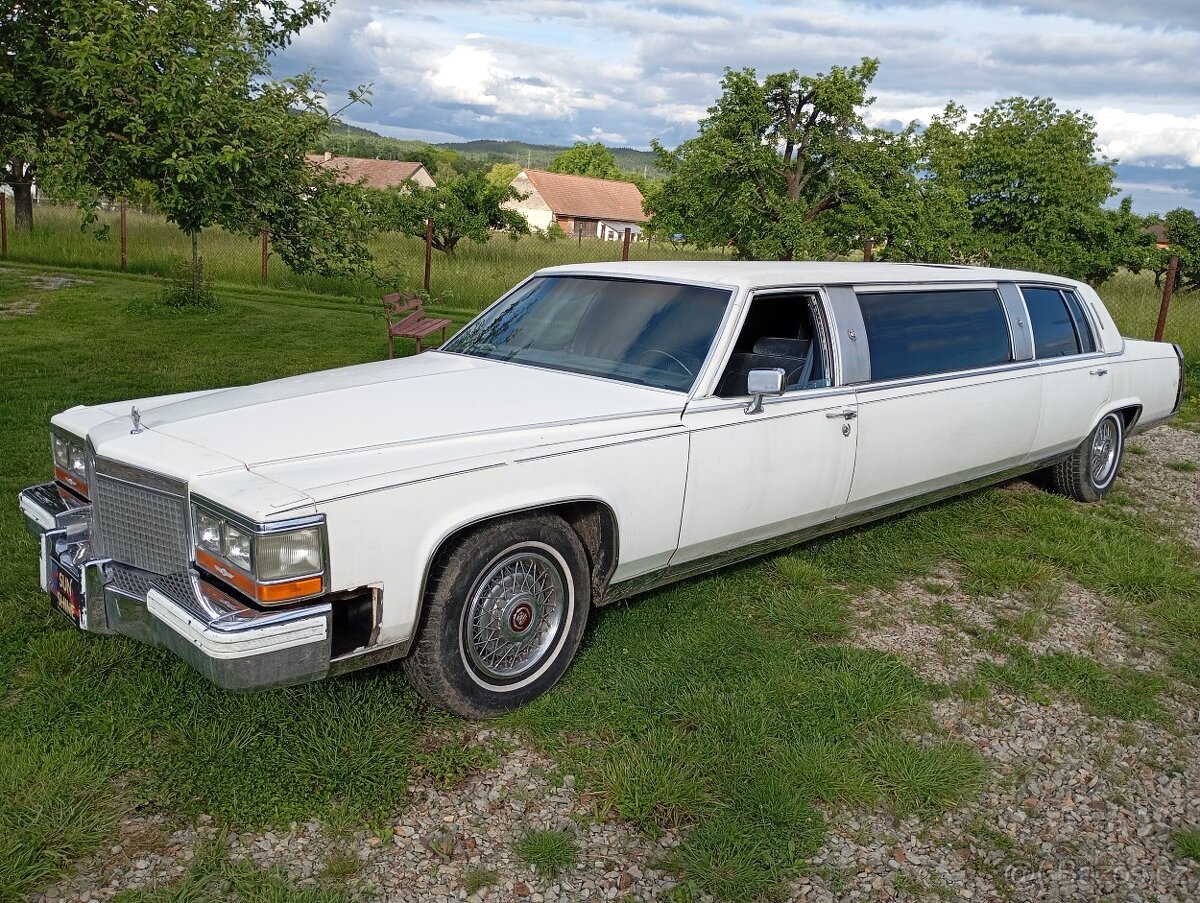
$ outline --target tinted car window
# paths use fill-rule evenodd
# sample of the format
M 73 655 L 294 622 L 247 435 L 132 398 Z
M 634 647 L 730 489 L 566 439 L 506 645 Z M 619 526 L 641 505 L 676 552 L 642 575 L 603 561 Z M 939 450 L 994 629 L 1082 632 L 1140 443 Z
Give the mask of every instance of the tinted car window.
M 1063 294 L 1070 310 L 1074 323 L 1081 348 L 1085 352 L 1092 352 L 1096 350 L 1095 341 L 1079 300 L 1073 292 L 1065 291 Z
M 497 303 L 442 348 L 446 351 L 592 375 L 683 392 L 691 387 L 712 344 L 731 296 L 728 290 L 661 282 L 576 276 L 535 277 Z
M 1022 292 L 1030 318 L 1035 346 L 1036 357 L 1040 359 L 1079 354 L 1080 347 L 1074 322 L 1061 292 L 1057 290 L 1044 288 L 1023 288 Z
M 998 293 L 990 288 L 901 292 L 860 293 L 858 297 L 870 345 L 872 380 L 883 380 L 968 369 L 1005 363 L 1012 360 L 1010 336 Z

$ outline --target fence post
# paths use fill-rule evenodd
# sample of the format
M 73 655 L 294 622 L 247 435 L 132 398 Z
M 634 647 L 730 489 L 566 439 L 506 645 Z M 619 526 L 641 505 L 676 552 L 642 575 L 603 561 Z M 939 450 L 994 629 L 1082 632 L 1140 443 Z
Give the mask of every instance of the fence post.
M 631 238 L 631 227 L 625 227 L 623 236 L 622 261 L 629 261 L 629 254 Z
M 874 242 L 871 238 L 864 241 L 863 252 L 863 258 L 864 262 L 873 262 L 873 250 Z
M 8 253 L 7 209 L 7 195 L 2 191 L 0 191 L 0 255 L 7 257 Z
M 261 232 L 261 260 L 260 279 L 263 284 L 267 284 L 268 278 L 269 250 L 269 230 L 267 226 L 263 226 Z
M 1168 315 L 1169 307 L 1175 285 L 1179 262 L 1179 256 L 1173 254 L 1170 258 L 1162 298 L 1154 339 L 1156 341 L 1162 341 Z
M 120 271 L 124 272 L 127 268 L 127 218 L 126 214 L 127 206 L 127 200 L 123 197 L 119 199 L 119 228 L 120 250 Z
M 433 237 L 433 221 L 431 217 L 426 217 L 425 249 L 424 288 L 424 292 L 428 295 L 431 289 L 431 269 Z

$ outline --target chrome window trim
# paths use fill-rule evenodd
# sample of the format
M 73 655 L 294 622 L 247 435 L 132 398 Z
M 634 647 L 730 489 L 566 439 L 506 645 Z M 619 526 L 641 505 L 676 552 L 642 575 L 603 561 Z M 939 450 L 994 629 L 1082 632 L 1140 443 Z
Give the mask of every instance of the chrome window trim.
M 823 333 L 822 339 L 828 363 L 831 386 L 791 390 L 772 400 L 795 397 L 799 392 L 810 398 L 810 393 L 839 386 L 838 377 L 840 354 L 832 327 L 833 318 L 825 286 L 799 284 L 794 285 L 776 285 L 749 289 L 740 302 L 736 323 L 722 322 L 720 335 L 724 342 L 714 342 L 714 348 L 719 344 L 725 344 L 720 356 L 719 364 L 706 380 L 707 391 L 690 396 L 688 409 L 692 410 L 692 402 L 716 398 L 715 390 L 730 360 L 744 324 L 755 299 L 772 295 L 793 294 L 806 294 L 815 298 L 816 304 L 809 304 L 809 308 L 821 323 L 815 324 Z M 739 401 L 728 406 L 745 408 L 745 399 L 751 397 L 749 393 L 738 397 Z M 711 407 L 705 406 L 702 410 L 721 410 L 725 405 Z
M 1009 327 L 1010 339 L 1014 361 L 1018 362 L 1036 359 L 1036 354 L 1031 319 L 1021 291 L 1015 283 L 1002 283 L 997 287 L 1005 309 Z
M 971 376 L 983 376 L 1037 370 L 1038 361 L 1016 361 L 987 367 L 930 374 L 917 377 L 875 382 L 857 388 L 860 394 L 891 389 L 944 382 Z
M 995 293 L 1004 318 L 1009 339 L 1010 361 L 987 366 L 951 371 L 935 371 L 930 373 L 879 381 L 870 380 L 862 389 L 899 387 L 956 378 L 973 374 L 985 375 L 1010 369 L 1023 369 L 1033 363 L 1031 359 L 1018 360 L 1015 356 L 1014 337 L 1008 309 L 1000 290 L 1000 283 L 971 283 L 935 284 L 931 286 L 915 283 L 911 285 L 868 287 L 864 293 L 883 292 L 897 294 L 912 291 L 938 292 L 981 290 L 990 290 Z M 863 336 L 867 338 L 867 348 L 869 353 L 869 339 L 864 320 Z M 856 297 L 860 290 L 856 286 L 854 292 Z M 861 320 L 861 307 L 858 314 Z
M 827 292 L 832 314 L 832 323 L 841 366 L 840 380 L 835 378 L 834 385 L 846 386 L 867 383 L 871 381 L 870 342 L 854 288 L 844 285 L 828 286 Z
M 1091 333 L 1092 341 L 1096 350 L 1092 352 L 1080 352 L 1075 355 L 1067 355 L 1059 356 L 1072 359 L 1089 356 L 1095 354 L 1109 356 L 1122 353 L 1120 349 L 1111 352 L 1103 350 L 1103 331 L 1097 321 L 1097 316 L 1090 301 L 1083 296 L 1073 285 L 1056 284 L 1052 282 L 1024 281 L 1016 284 L 1022 292 L 1022 301 L 1024 302 L 1023 289 L 1028 288 L 1033 288 L 1054 290 L 1060 293 L 1071 292 L 1075 297 L 1079 308 L 1083 310 L 1086 323 Z M 1064 299 L 1069 318 L 1074 322 L 1074 316 Z

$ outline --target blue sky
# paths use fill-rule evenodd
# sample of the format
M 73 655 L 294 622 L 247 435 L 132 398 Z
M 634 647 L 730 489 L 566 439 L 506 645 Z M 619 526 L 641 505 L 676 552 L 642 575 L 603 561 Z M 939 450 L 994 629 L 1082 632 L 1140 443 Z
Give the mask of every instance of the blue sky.
M 812 74 L 871 55 L 882 60 L 868 117 L 875 123 L 926 121 L 952 99 L 977 112 L 995 100 L 1017 94 L 1051 96 L 1064 108 L 1085 110 L 1095 118 L 1102 152 L 1118 160 L 1119 186 L 1143 213 L 1183 206 L 1200 211 L 1200 0 L 1158 0 L 1154 5 L 1118 0 L 1028 0 L 1011 4 L 976 0 L 892 0 L 734 3 L 711 0 L 591 0 L 456 0 L 394 4 L 357 0 L 338 0 L 329 19 L 306 30 L 275 63 L 279 76 L 312 67 L 325 79 L 332 107 L 354 84 L 373 83 L 373 105 L 349 110 L 346 119 L 384 134 L 438 141 L 496 138 L 562 144 L 584 139 L 645 149 L 654 137 L 671 147 L 696 133 L 696 123 L 715 99 L 724 67 L 755 67 L 760 75 L 794 68 Z

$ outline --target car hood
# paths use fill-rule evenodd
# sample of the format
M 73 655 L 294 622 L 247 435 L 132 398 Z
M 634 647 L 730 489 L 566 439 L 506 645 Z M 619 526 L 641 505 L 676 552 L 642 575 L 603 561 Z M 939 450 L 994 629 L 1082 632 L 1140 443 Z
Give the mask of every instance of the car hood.
M 161 405 L 145 399 L 140 426 L 151 433 L 191 445 L 211 459 L 235 463 L 318 500 L 348 490 L 351 483 L 368 477 L 396 484 L 407 470 L 415 479 L 454 469 L 455 462 L 548 445 L 678 425 L 686 398 L 683 394 L 568 373 L 431 351 L 419 356 L 297 376 L 276 381 L 186 396 Z M 102 406 L 107 413 L 128 423 L 130 402 Z

